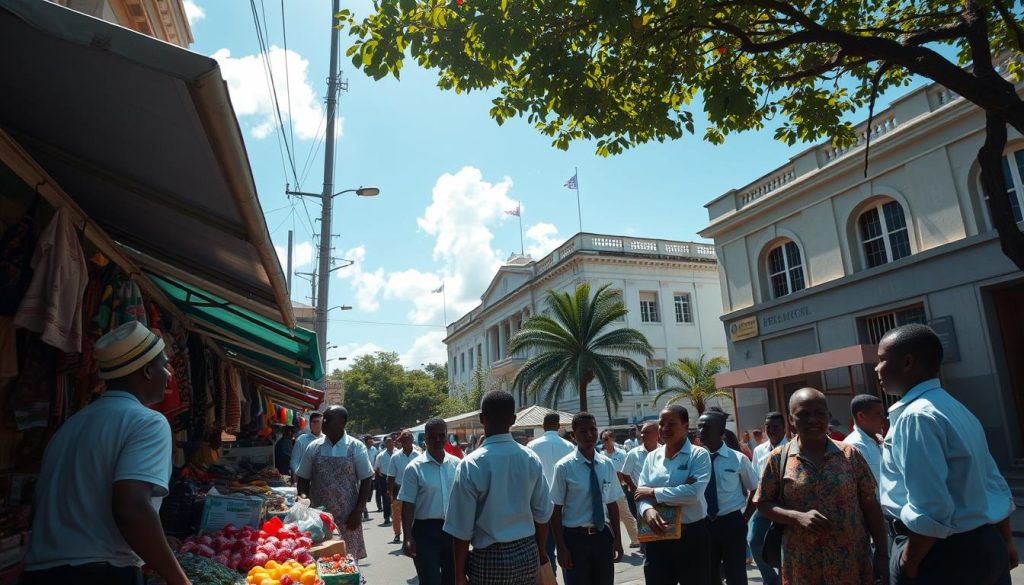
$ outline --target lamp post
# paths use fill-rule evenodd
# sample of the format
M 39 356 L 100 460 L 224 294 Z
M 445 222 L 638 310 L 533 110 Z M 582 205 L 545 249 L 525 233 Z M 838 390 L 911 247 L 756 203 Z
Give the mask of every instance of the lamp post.
M 353 193 L 361 197 L 374 197 L 380 194 L 380 189 L 374 186 L 343 190 L 335 193 L 330 193 L 330 184 L 325 181 L 325 193 L 320 194 L 286 190 L 289 195 L 320 198 L 322 205 L 321 228 L 318 260 L 316 305 L 314 329 L 317 336 L 322 362 L 326 363 L 326 345 L 329 284 L 331 272 L 339 267 L 332 268 L 330 255 L 331 243 L 332 205 L 334 197 L 347 193 Z M 323 389 L 326 377 L 318 385 Z

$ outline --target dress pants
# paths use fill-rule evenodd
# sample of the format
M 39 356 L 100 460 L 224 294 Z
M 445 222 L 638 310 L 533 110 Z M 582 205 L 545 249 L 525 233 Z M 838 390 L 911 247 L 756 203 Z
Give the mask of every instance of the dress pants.
M 563 527 L 563 536 L 572 561 L 572 568 L 565 571 L 565 577 L 566 585 L 613 585 L 614 579 L 614 551 L 612 530 L 606 526 L 599 532 L 591 533 L 586 529 Z
M 391 502 L 392 524 L 393 531 L 396 537 L 399 537 L 402 533 L 402 508 L 403 502 L 398 499 L 399 487 L 397 484 L 395 487 L 394 497 Z
M 895 535 L 890 549 L 890 584 L 896 585 L 1011 585 L 1007 547 L 994 524 L 983 526 L 968 532 L 956 534 L 944 539 L 938 539 L 920 565 L 917 579 L 912 580 L 901 574 L 899 567 L 899 561 L 906 546 L 908 537 L 903 535 Z
M 412 538 L 416 546 L 416 555 L 413 560 L 415 565 L 420 585 L 454 585 L 454 558 L 452 537 L 442 530 L 444 520 L 436 519 L 430 520 L 416 520 L 413 525 L 412 532 Z
M 763 541 L 772 521 L 755 510 L 748 525 L 748 540 L 750 549 L 755 563 L 761 575 L 764 585 L 778 585 L 780 581 L 778 572 L 767 563 L 762 560 Z
M 378 505 L 382 511 L 385 522 L 391 521 L 391 500 L 387 492 L 387 481 L 386 477 L 380 477 L 375 480 L 378 499 Z
M 545 544 L 545 549 L 550 565 L 549 565 L 554 573 L 557 580 L 559 566 L 557 562 L 557 547 L 553 531 L 549 522 L 548 527 L 547 538 Z M 568 580 L 566 576 L 566 571 L 562 568 L 563 582 L 568 584 Z
M 380 478 L 378 477 L 371 482 L 372 490 L 374 494 L 374 500 L 376 504 L 377 511 L 381 511 L 384 510 L 383 503 L 383 499 L 386 488 L 382 490 L 382 484 Z
M 746 562 L 747 543 L 746 539 L 747 529 L 742 512 L 737 511 L 720 516 L 713 520 L 709 518 L 710 554 L 712 576 L 716 578 L 720 574 L 724 577 L 727 585 L 747 585 Z
M 709 557 L 710 549 L 710 539 L 708 527 L 708 520 L 704 520 L 684 525 L 682 538 L 674 540 L 653 541 L 646 543 L 646 555 L 644 563 L 644 572 L 646 585 L 705 585 L 710 582 L 711 568 Z

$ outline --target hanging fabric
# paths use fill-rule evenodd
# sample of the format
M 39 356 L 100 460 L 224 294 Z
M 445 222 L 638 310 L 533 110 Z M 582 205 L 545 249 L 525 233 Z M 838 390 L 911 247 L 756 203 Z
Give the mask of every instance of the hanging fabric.
M 88 281 L 88 267 L 75 228 L 64 208 L 58 208 L 53 218 L 40 237 L 31 262 L 33 272 L 32 279 L 15 315 L 14 325 L 39 333 L 44 342 L 65 352 L 80 352 L 82 332 L 82 300 Z

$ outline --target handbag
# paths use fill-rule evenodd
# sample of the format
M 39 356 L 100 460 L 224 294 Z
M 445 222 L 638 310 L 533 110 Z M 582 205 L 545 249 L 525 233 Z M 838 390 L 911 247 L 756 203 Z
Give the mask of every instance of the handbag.
M 764 537 L 761 557 L 763 562 L 776 569 L 781 569 L 782 563 L 782 542 L 785 525 L 776 522 L 772 522 Z M 784 478 L 790 443 L 788 441 L 781 454 L 780 465 L 779 488 L 779 496 L 778 501 L 782 502 L 783 498 Z

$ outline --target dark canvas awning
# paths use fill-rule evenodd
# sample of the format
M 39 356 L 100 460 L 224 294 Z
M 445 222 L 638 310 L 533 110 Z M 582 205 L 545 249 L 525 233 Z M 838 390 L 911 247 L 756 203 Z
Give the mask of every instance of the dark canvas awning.
M 293 325 L 284 276 L 269 238 L 240 131 L 219 66 L 212 59 L 62 7 L 51 2 L 36 0 L 0 0 L 0 127 L 14 137 L 76 204 L 117 242 L 134 252 L 139 265 L 192 283 L 252 312 Z

